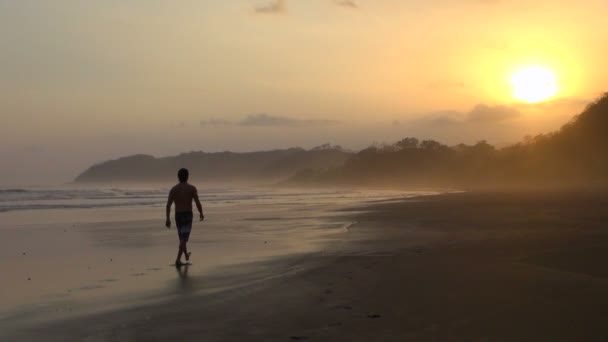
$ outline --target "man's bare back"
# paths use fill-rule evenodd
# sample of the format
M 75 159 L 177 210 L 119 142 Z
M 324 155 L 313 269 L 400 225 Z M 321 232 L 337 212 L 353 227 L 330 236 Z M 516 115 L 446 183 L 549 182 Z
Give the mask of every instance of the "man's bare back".
M 193 200 L 198 203 L 199 199 L 196 187 L 187 183 L 181 183 L 181 182 L 176 185 L 170 190 L 169 198 L 175 203 L 175 212 L 185 212 L 192 211 L 192 204 Z
M 183 181 L 174 186 L 169 193 L 166 209 L 166 218 L 167 216 L 166 225 L 168 229 L 171 223 L 170 220 L 170 209 L 173 203 L 175 203 L 175 213 L 193 212 L 192 207 L 192 202 L 194 201 L 199 212 L 201 222 L 204 218 L 202 207 L 198 195 L 197 188 L 194 186 L 189 184 L 185 181 Z

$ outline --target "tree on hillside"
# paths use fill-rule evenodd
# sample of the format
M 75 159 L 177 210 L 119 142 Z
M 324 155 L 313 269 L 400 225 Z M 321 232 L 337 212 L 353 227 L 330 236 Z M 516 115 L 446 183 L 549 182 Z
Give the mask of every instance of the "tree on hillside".
M 411 137 L 407 137 L 395 143 L 395 146 L 401 149 L 409 149 L 418 148 L 419 146 L 419 140 L 416 138 Z
M 446 185 L 452 186 L 523 184 L 569 184 L 584 182 L 608 182 L 608 92 L 592 103 L 582 112 L 556 132 L 527 137 L 524 141 L 498 150 L 484 140 L 472 145 L 459 144 L 451 148 L 434 140 L 420 140 L 410 137 L 402 139 L 391 145 L 375 144 L 359 152 L 341 167 L 326 173 L 314 174 L 315 179 L 334 183 L 347 182 L 356 183 Z

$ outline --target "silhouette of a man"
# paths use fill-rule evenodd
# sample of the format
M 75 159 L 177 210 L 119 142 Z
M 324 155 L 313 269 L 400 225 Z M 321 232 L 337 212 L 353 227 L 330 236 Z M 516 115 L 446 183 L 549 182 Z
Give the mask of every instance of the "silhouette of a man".
M 175 266 L 182 266 L 181 257 L 183 253 L 187 261 L 189 261 L 191 253 L 187 251 L 187 244 L 192 227 L 193 219 L 192 201 L 194 201 L 200 214 L 200 221 L 204 220 L 203 210 L 198 195 L 196 187 L 188 183 L 189 173 L 187 169 L 183 168 L 178 171 L 179 183 L 170 190 L 166 207 L 166 227 L 169 228 L 171 227 L 170 213 L 173 202 L 175 202 L 175 220 L 179 241 L 179 246 Z

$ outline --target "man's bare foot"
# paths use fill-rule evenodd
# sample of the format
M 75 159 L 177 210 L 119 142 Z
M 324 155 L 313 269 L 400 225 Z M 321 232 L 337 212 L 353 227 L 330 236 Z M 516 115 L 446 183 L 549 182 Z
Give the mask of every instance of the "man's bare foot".
M 186 261 L 189 261 L 190 259 L 190 257 L 192 253 L 190 252 L 189 252 L 185 254 Z

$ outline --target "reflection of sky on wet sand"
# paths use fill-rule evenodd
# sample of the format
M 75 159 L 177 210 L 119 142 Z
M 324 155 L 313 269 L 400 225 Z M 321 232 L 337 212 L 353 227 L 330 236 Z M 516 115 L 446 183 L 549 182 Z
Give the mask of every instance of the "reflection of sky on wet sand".
M 366 193 L 319 195 L 314 194 L 244 200 L 237 202 L 206 204 L 206 221 L 196 223 L 188 247 L 193 252 L 192 265 L 176 269 L 172 264 L 178 243 L 175 230 L 163 228 L 163 208 L 147 206 L 116 208 L 44 210 L 0 213 L 6 220 L 0 221 L 0 272 L 3 276 L 0 285 L 0 322 L 21 313 L 29 313 L 28 320 L 38 317 L 55 318 L 135 304 L 142 301 L 163 300 L 170 296 L 192 295 L 201 291 L 215 291 L 228 286 L 229 280 L 209 282 L 211 274 L 222 274 L 227 266 L 262 261 L 278 256 L 296 255 L 320 250 L 330 240 L 346 232 L 345 228 L 352 223 L 347 215 L 335 210 L 346 206 L 359 204 L 364 201 L 404 196 L 398 193 L 370 195 Z M 230 268 L 241 275 L 250 270 Z M 16 226 L 10 223 L 16 220 L 20 223 Z M 91 216 L 96 218 L 88 223 Z

